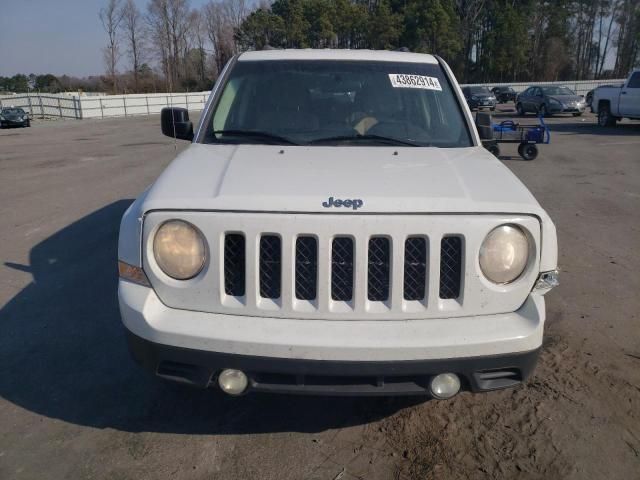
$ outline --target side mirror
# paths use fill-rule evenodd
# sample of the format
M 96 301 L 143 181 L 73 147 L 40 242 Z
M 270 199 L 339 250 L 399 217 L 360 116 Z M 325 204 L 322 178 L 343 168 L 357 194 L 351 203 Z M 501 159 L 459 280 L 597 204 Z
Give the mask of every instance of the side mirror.
M 478 112 L 476 115 L 476 119 L 475 123 L 481 140 L 493 140 L 493 128 L 491 120 L 491 114 L 484 112 Z
M 193 141 L 193 125 L 189 118 L 188 109 L 177 107 L 166 107 L 161 110 L 161 129 L 163 134 L 169 137 L 185 140 Z

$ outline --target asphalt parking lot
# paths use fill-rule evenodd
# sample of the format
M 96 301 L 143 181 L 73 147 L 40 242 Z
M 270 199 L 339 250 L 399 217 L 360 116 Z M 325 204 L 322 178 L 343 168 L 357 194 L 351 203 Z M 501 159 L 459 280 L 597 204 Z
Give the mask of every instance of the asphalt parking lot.
M 0 478 L 7 479 L 367 479 L 566 478 L 640 479 L 640 179 L 640 122 L 622 121 L 614 130 L 597 127 L 593 114 L 581 117 L 551 118 L 552 145 L 542 146 L 538 159 L 527 163 L 509 146 L 502 148 L 502 160 L 528 186 L 557 224 L 560 248 L 561 286 L 547 296 L 548 318 L 543 355 L 534 377 L 522 388 L 479 395 L 464 393 L 447 402 L 407 399 L 320 398 L 255 395 L 234 399 L 216 393 L 167 385 L 147 375 L 130 360 L 117 308 L 116 244 L 120 217 L 131 201 L 150 184 L 175 155 L 173 142 L 160 134 L 158 116 L 89 121 L 34 122 L 31 129 L 0 130 Z M 511 118 L 508 110 L 497 117 Z

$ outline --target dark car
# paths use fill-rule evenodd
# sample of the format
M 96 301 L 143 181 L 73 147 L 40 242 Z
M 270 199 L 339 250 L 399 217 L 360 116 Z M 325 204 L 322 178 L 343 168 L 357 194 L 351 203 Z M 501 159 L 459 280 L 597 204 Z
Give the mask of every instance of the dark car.
M 517 95 L 514 89 L 510 86 L 498 86 L 491 89 L 491 91 L 494 95 L 499 103 L 506 103 L 510 101 L 515 101 Z
M 518 95 L 516 99 L 516 109 L 518 114 L 522 116 L 529 112 L 547 116 L 554 114 L 565 113 L 569 113 L 574 116 L 578 116 L 583 114 L 586 108 L 585 102 L 583 97 L 578 95 L 566 86 L 549 85 L 551 86 L 533 86 Z
M 30 120 L 29 115 L 21 108 L 9 107 L 0 110 L 0 128 L 15 127 L 30 127 Z
M 462 88 L 463 94 L 471 110 L 486 108 L 490 108 L 493 112 L 496 107 L 496 98 L 493 94 L 487 87 L 479 86 L 468 86 Z

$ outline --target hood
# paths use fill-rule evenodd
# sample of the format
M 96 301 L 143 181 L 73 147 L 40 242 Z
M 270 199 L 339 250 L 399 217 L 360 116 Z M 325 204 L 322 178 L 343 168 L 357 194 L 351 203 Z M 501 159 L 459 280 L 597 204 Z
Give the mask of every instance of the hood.
M 529 191 L 502 163 L 482 147 L 473 147 L 456 149 L 442 148 L 334 146 L 212 145 L 192 144 L 171 163 L 142 199 L 141 211 L 173 209 L 190 210 L 222 210 L 279 212 L 360 213 L 436 213 L 443 212 L 526 213 L 538 214 L 542 210 Z M 328 206 L 330 197 L 342 200 L 361 200 L 363 204 L 352 202 L 360 208 Z

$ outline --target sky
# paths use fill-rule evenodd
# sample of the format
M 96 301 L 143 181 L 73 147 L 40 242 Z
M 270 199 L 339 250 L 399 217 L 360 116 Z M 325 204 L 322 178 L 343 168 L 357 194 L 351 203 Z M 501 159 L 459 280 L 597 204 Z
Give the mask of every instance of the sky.
M 106 0 L 0 0 L 0 76 L 12 76 L 17 73 L 38 74 L 51 73 L 55 75 L 65 74 L 82 77 L 90 75 L 98 75 L 104 72 L 102 49 L 106 43 L 106 36 L 98 16 L 99 9 L 106 4 Z M 190 0 L 192 8 L 200 7 L 207 0 Z M 145 10 L 146 0 L 135 0 L 141 10 Z

